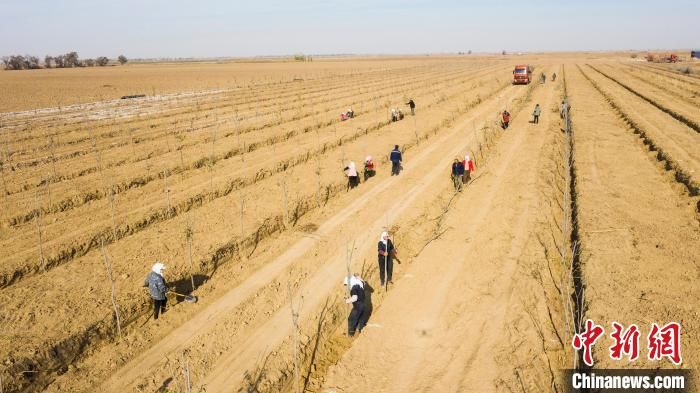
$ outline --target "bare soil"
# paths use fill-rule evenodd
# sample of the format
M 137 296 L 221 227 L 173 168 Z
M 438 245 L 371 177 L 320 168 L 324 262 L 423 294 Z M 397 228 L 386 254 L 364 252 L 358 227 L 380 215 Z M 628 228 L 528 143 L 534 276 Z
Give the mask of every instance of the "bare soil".
M 694 280 L 700 275 L 699 176 L 698 90 L 694 78 L 611 54 L 580 54 L 517 57 L 380 58 L 267 64 L 134 65 L 95 71 L 95 83 L 123 83 L 128 90 L 150 82 L 159 87 L 144 99 L 116 100 L 110 95 L 95 97 L 71 90 L 60 108 L 20 74 L 0 78 L 24 92 L 26 102 L 5 103 L 0 118 L 1 195 L 0 232 L 0 387 L 9 392 L 184 392 L 187 372 L 195 392 L 254 391 L 367 391 L 563 391 L 561 371 L 581 364 L 570 343 L 585 318 L 645 325 L 675 321 L 682 324 L 683 368 L 696 368 L 700 294 Z M 366 278 L 372 309 L 368 327 L 356 338 L 347 338 L 343 280 L 349 267 Z M 143 280 L 155 260 L 167 263 L 166 278 L 176 292 L 199 296 L 196 305 L 171 295 L 167 314 L 155 322 Z M 388 291 L 379 285 L 375 247 L 381 230 L 391 230 L 401 258 Z M 342 168 L 351 160 L 361 168 L 365 155 L 375 156 L 378 175 L 348 191 Z M 449 174 L 450 162 L 469 153 L 478 167 L 464 191 L 455 194 Z M 526 61 L 549 76 L 546 84 L 510 85 L 510 67 Z M 605 344 L 595 348 L 595 367 L 678 367 L 667 361 L 627 363 L 609 360 Z M 387 154 L 396 143 L 405 152 L 402 174 L 390 177 Z M 122 334 L 118 336 L 104 256 L 113 269 Z M 558 110 L 563 96 L 571 99 L 573 132 L 566 133 Z M 50 70 L 46 89 L 70 82 L 72 70 Z M 498 116 L 504 108 L 512 113 L 511 128 L 502 131 Z M 401 108 L 408 115 L 400 122 L 389 121 L 390 108 Z M 538 102 L 543 109 L 539 124 L 532 124 L 531 111 Z M 341 122 L 338 115 L 352 105 L 356 118 Z M 414 117 L 405 104 L 410 97 L 419 105 Z M 119 69 L 134 75 L 115 76 Z

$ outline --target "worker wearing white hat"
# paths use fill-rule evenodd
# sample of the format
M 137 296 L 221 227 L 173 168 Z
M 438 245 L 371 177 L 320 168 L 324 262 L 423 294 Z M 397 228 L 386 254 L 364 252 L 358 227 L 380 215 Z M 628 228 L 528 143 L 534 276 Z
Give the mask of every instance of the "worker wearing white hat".
M 166 268 L 164 264 L 160 262 L 155 262 L 144 283 L 149 289 L 150 295 L 154 303 L 154 320 L 158 320 L 159 314 L 163 314 L 166 312 L 167 300 L 166 296 L 168 289 L 165 282 L 163 270 Z
M 354 336 L 355 332 L 361 332 L 367 321 L 367 309 L 365 303 L 364 281 L 356 275 L 344 278 L 344 285 L 350 285 L 350 296 L 346 299 L 346 303 L 351 304 L 353 308 L 348 317 L 348 336 Z

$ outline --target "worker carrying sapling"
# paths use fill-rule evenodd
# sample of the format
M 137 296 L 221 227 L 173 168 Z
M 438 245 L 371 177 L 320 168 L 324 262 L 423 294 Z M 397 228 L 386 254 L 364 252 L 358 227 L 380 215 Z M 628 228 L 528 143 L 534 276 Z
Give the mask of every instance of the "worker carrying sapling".
M 380 280 L 382 287 L 387 283 L 393 284 L 392 278 L 393 274 L 393 261 L 396 256 L 396 250 L 393 243 L 389 237 L 388 232 L 384 231 L 381 235 L 378 244 L 378 260 L 380 275 Z

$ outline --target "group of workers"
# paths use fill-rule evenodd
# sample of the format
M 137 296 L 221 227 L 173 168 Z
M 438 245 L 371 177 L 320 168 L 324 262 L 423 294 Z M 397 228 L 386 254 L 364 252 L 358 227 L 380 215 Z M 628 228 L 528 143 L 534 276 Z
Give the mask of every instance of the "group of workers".
M 403 120 L 404 117 L 403 112 L 401 109 L 393 108 L 391 108 L 391 120 L 392 122 L 396 121 Z M 407 103 L 406 104 L 411 111 L 411 116 L 415 116 L 416 114 L 416 104 L 413 100 L 413 98 L 409 98 Z
M 350 161 L 343 169 L 344 172 L 348 179 L 347 187 L 347 191 L 356 187 L 360 184 L 359 174 L 354 161 Z M 402 155 L 398 145 L 395 145 L 393 150 L 389 153 L 389 159 L 392 164 L 392 168 L 391 172 L 392 176 L 399 174 L 401 169 Z M 372 155 L 365 156 L 363 176 L 365 181 L 376 174 L 375 165 Z
M 391 108 L 391 121 L 394 122 L 404 119 L 404 114 L 402 110 L 398 108 Z M 343 121 L 350 119 L 354 117 L 354 112 L 352 108 L 353 107 L 349 107 L 347 111 L 341 112 L 340 116 L 340 120 Z M 409 101 L 405 104 L 409 106 L 411 113 L 411 115 L 415 115 L 415 109 L 416 105 L 413 99 L 409 99 Z
M 356 187 L 360 184 L 359 174 L 356 168 L 355 162 L 351 161 L 343 170 L 348 178 L 347 191 Z M 364 169 L 363 174 L 365 182 L 371 177 L 372 177 L 376 174 L 374 162 L 372 155 L 365 157 L 364 164 Z
M 404 119 L 404 115 L 402 110 L 401 109 L 393 108 L 391 110 L 391 120 L 392 122 L 396 122 Z
M 352 305 L 352 310 L 348 318 L 348 335 L 353 336 L 357 331 L 361 332 L 367 322 L 369 307 L 366 303 L 365 282 L 358 274 L 345 277 L 344 284 L 349 286 L 346 302 Z M 168 288 L 164 276 L 165 265 L 160 262 L 156 262 L 147 276 L 143 286 L 149 287 L 149 292 L 154 304 L 153 315 L 155 320 L 166 312 Z M 380 282 L 382 286 L 393 283 L 393 260 L 397 258 L 397 251 L 387 231 L 381 233 L 377 248 Z M 451 176 L 456 193 L 460 192 L 464 185 L 468 184 L 475 169 L 475 164 L 468 154 L 461 160 L 455 158 L 452 164 Z M 403 158 L 399 146 L 395 145 L 388 158 L 392 165 L 391 176 L 399 175 Z M 344 169 L 348 179 L 348 191 L 360 184 L 359 176 L 355 163 L 351 161 Z M 376 174 L 374 158 L 370 155 L 364 159 L 364 177 L 365 181 Z M 505 109 L 501 114 L 501 128 L 508 129 L 510 121 L 510 113 Z M 562 100 L 560 107 L 560 118 L 565 118 L 571 107 L 567 100 Z M 540 105 L 536 104 L 533 114 L 533 123 L 538 124 L 541 112 Z M 345 112 L 341 114 L 341 119 L 346 120 L 355 116 L 351 107 Z M 393 119 L 394 114 L 403 119 L 403 113 L 399 110 L 392 109 L 392 121 L 398 121 Z M 415 104 L 412 99 L 407 104 L 410 108 L 413 116 L 415 113 Z M 556 80 L 556 74 L 552 74 L 552 80 Z
M 461 192 L 463 185 L 467 185 L 471 179 L 471 175 L 475 170 L 475 166 L 473 161 L 469 155 L 465 155 L 465 159 L 460 161 L 457 157 L 454 160 L 452 166 L 451 172 L 451 176 L 455 190 L 455 192 Z
M 391 111 L 391 121 L 394 122 L 398 121 L 403 120 L 404 116 L 403 111 L 400 109 L 396 108 L 392 108 Z M 413 99 L 409 99 L 409 101 L 405 104 L 410 107 L 411 115 L 415 117 L 415 109 L 416 105 Z
M 365 288 L 366 282 L 357 274 L 344 277 L 344 285 L 348 286 L 346 303 L 352 305 L 352 309 L 348 317 L 348 336 L 354 336 L 356 332 L 361 332 L 366 325 L 369 316 L 370 306 L 367 302 L 367 297 L 365 293 Z M 377 257 L 379 269 L 381 286 L 388 287 L 388 284 L 393 284 L 393 262 L 395 258 L 400 263 L 397 255 L 397 251 L 387 231 L 383 231 L 377 244 Z
M 544 84 L 546 81 L 546 76 L 543 71 L 540 74 L 539 80 L 540 78 L 540 84 Z M 556 73 L 553 73 L 551 79 L 552 82 L 556 81 L 556 77 L 557 77 Z
M 508 129 L 511 118 L 511 114 L 506 110 L 501 111 L 501 128 L 505 130 Z M 533 117 L 532 124 L 539 124 L 539 118 L 541 114 L 541 108 L 539 104 L 536 104 L 532 113 Z M 562 117 L 563 119 L 563 114 Z
M 341 113 L 340 117 L 341 121 L 344 121 L 350 119 L 354 117 L 354 112 L 352 108 L 353 107 L 349 107 L 347 111 Z

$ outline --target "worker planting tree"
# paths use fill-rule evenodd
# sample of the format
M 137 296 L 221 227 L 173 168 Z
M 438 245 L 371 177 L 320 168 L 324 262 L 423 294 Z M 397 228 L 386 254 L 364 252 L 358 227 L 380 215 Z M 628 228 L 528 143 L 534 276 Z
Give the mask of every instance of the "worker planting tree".
M 352 309 L 348 317 L 348 324 L 347 333 L 350 337 L 354 336 L 356 332 L 361 333 L 366 324 L 367 313 L 365 293 L 365 283 L 363 279 L 357 275 L 352 275 L 352 276 L 344 278 L 344 283 L 349 289 L 349 296 L 345 300 L 346 303 L 352 305 Z
M 393 284 L 393 261 L 396 255 L 396 251 L 393 243 L 389 237 L 389 233 L 385 231 L 381 234 L 378 244 L 378 260 L 380 279 L 380 285 L 388 289 L 388 284 Z

